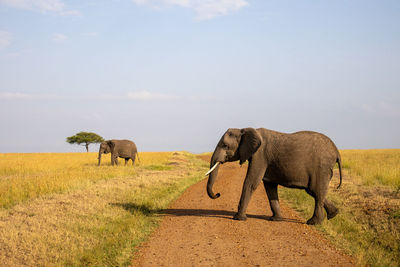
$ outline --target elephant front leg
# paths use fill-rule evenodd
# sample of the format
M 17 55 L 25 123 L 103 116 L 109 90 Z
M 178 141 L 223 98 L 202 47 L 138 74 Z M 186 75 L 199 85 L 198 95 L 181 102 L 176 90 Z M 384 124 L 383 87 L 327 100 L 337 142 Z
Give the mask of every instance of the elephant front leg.
M 278 184 L 266 182 L 267 181 L 263 181 L 264 187 L 266 191 L 269 201 L 271 210 L 273 214 L 273 217 L 272 215 L 271 220 L 275 221 L 279 221 L 282 220 L 278 195 Z
M 266 170 L 266 166 L 262 166 L 265 164 L 257 164 L 252 161 L 249 165 L 247 174 L 243 185 L 242 192 L 240 200 L 238 207 L 238 212 L 235 214 L 233 219 L 238 220 L 247 220 L 246 212 L 249 202 L 253 193 L 258 186 Z
M 115 165 L 113 164 L 118 165 L 118 156 L 116 156 L 112 155 L 111 158 L 111 163 L 113 167 Z

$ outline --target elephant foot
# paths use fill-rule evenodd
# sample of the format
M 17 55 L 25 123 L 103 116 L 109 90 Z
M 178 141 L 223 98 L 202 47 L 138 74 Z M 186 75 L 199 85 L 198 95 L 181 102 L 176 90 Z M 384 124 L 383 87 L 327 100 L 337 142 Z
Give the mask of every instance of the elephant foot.
M 307 221 L 308 226 L 309 225 L 314 225 L 319 224 L 323 221 L 316 218 L 317 217 L 313 217 L 311 218 Z
M 272 216 L 271 218 L 270 216 L 268 220 L 273 221 L 283 221 L 283 218 L 280 216 Z
M 243 221 L 247 220 L 247 216 L 245 215 L 241 215 L 238 213 L 236 213 L 233 218 L 235 220 Z
M 339 213 L 339 209 L 336 208 L 335 210 L 327 214 L 327 219 L 329 220 L 333 218 Z

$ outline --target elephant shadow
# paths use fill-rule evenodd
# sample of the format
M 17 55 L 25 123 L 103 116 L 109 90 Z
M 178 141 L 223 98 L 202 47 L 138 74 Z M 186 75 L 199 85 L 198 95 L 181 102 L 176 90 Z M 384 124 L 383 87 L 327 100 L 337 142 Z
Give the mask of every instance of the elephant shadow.
M 123 208 L 124 209 L 132 214 L 140 212 L 146 215 L 165 216 L 172 216 L 179 217 L 183 216 L 192 217 L 210 217 L 227 219 L 232 220 L 236 212 L 232 211 L 222 210 L 200 209 L 153 209 L 146 205 L 133 203 L 110 203 L 111 205 Z M 247 218 L 259 219 L 263 220 L 272 221 L 272 216 L 260 215 L 251 214 L 247 214 Z M 285 218 L 280 221 L 303 224 L 305 223 L 297 219 Z
M 158 213 L 156 212 L 160 211 L 157 209 L 153 209 L 147 205 L 132 203 L 108 203 L 112 206 L 118 207 L 124 209 L 132 214 L 138 213 L 138 212 L 143 214 L 147 216 L 148 215 L 153 215 Z

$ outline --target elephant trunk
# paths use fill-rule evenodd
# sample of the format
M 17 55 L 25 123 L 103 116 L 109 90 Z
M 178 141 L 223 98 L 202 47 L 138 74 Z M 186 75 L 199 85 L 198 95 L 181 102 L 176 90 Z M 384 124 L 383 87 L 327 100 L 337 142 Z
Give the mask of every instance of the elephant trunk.
M 219 167 L 219 161 L 216 161 L 214 157 L 215 153 L 214 153 L 212 158 L 210 162 L 210 167 L 211 173 L 209 173 L 209 178 L 207 184 L 207 193 L 210 198 L 215 199 L 219 197 L 220 197 L 220 193 L 214 194 L 212 189 L 218 173 Z

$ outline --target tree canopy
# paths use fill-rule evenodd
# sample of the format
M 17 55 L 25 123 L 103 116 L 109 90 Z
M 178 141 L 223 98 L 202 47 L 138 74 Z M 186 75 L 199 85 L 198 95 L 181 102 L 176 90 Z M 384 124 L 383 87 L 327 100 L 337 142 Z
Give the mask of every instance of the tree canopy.
M 72 136 L 66 138 L 66 142 L 70 143 L 71 144 L 75 144 L 82 145 L 86 147 L 86 151 L 89 152 L 89 145 L 93 143 L 100 143 L 104 141 L 104 139 L 100 136 L 95 133 L 89 132 L 80 132 Z

